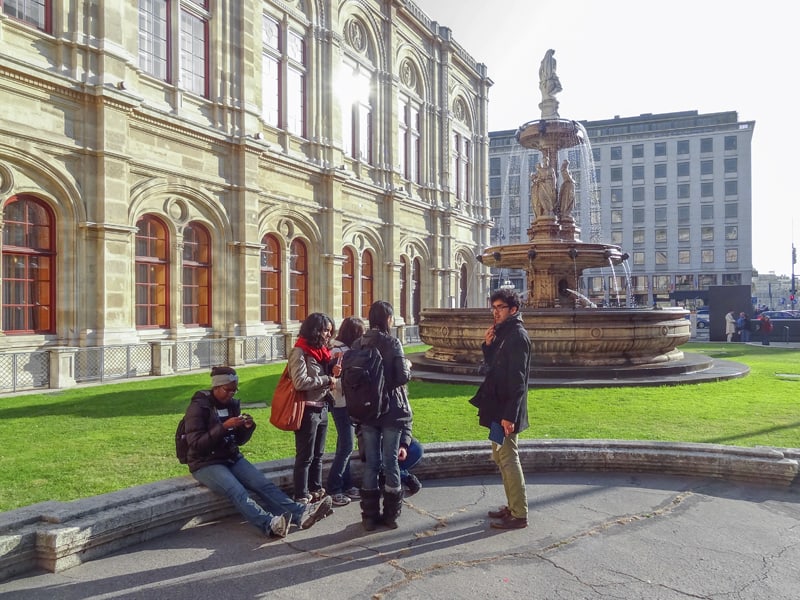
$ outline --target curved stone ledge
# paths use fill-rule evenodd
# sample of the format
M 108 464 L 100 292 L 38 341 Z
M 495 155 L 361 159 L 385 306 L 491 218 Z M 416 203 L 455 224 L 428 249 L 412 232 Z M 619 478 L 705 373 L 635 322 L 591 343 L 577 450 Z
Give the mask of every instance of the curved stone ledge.
M 172 532 L 233 514 L 233 509 L 227 502 L 201 486 L 189 475 L 70 502 L 45 502 L 0 514 L 0 581 L 36 569 L 58 572 L 129 546 Z M 692 476 L 786 487 L 794 484 L 798 477 L 800 450 L 765 447 L 748 448 L 710 444 L 604 440 L 523 440 L 520 445 L 522 465 L 526 473 L 608 471 Z M 488 440 L 473 442 L 425 444 L 425 459 L 415 469 L 415 473 L 424 480 L 496 473 Z M 283 459 L 256 465 L 284 490 L 290 491 L 293 459 Z M 355 477 L 360 476 L 361 464 L 355 459 L 353 466 Z

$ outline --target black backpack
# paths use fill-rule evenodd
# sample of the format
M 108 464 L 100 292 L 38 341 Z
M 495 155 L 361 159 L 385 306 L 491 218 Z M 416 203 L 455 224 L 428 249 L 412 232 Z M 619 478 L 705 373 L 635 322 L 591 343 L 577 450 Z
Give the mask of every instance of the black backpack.
M 361 344 L 359 339 L 349 351 L 345 353 L 342 362 L 342 370 L 341 379 L 342 389 L 350 419 L 356 424 L 373 422 L 388 411 L 388 392 L 385 380 L 382 355 L 376 346 Z
M 181 418 L 178 424 L 175 435 L 175 449 L 177 458 L 181 464 L 188 464 L 188 453 L 189 447 L 185 432 L 185 418 Z

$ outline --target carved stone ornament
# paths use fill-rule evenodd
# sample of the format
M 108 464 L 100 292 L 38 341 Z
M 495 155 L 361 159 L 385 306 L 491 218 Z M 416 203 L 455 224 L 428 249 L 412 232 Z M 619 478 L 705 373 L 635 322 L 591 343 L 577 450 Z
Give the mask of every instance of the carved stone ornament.
M 184 223 L 188 218 L 188 208 L 184 200 L 179 198 L 168 198 L 165 204 L 165 210 L 176 223 Z
M 459 121 L 464 122 L 466 118 L 466 108 L 464 102 L 462 98 L 457 98 L 454 103 L 453 111 L 455 118 Z
M 416 89 L 416 75 L 415 70 L 410 60 L 406 59 L 401 63 L 400 76 L 402 82 L 407 88 Z
M 347 23 L 345 29 L 345 38 L 350 46 L 360 53 L 365 52 L 367 46 L 366 41 L 366 33 L 363 25 L 359 20 L 352 18 Z
M 282 219 L 278 224 L 277 230 L 281 233 L 286 240 L 290 239 L 293 235 L 294 229 L 293 224 L 289 221 Z

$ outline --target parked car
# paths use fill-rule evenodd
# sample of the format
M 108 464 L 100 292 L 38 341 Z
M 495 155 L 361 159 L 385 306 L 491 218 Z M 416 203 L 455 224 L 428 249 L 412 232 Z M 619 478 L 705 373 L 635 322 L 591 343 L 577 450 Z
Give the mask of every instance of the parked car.
M 792 311 L 785 310 L 783 311 L 764 311 L 758 314 L 757 318 L 760 318 L 765 315 L 768 316 L 771 320 L 780 319 L 788 319 L 799 318 L 794 315 Z
M 696 316 L 696 329 L 705 329 L 709 327 L 709 322 L 708 313 L 702 314 L 698 312 Z

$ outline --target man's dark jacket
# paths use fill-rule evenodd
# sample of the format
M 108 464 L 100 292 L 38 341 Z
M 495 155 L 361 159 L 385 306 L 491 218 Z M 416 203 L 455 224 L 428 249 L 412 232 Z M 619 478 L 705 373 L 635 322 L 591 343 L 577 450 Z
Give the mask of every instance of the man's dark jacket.
M 527 406 L 528 378 L 531 344 L 528 334 L 524 327 L 520 313 L 518 312 L 496 326 L 494 341 L 490 345 L 482 344 L 484 360 L 489 372 L 470 403 L 477 407 L 480 425 L 489 428 L 492 422 L 509 421 L 515 423 L 515 434 L 529 428 Z

